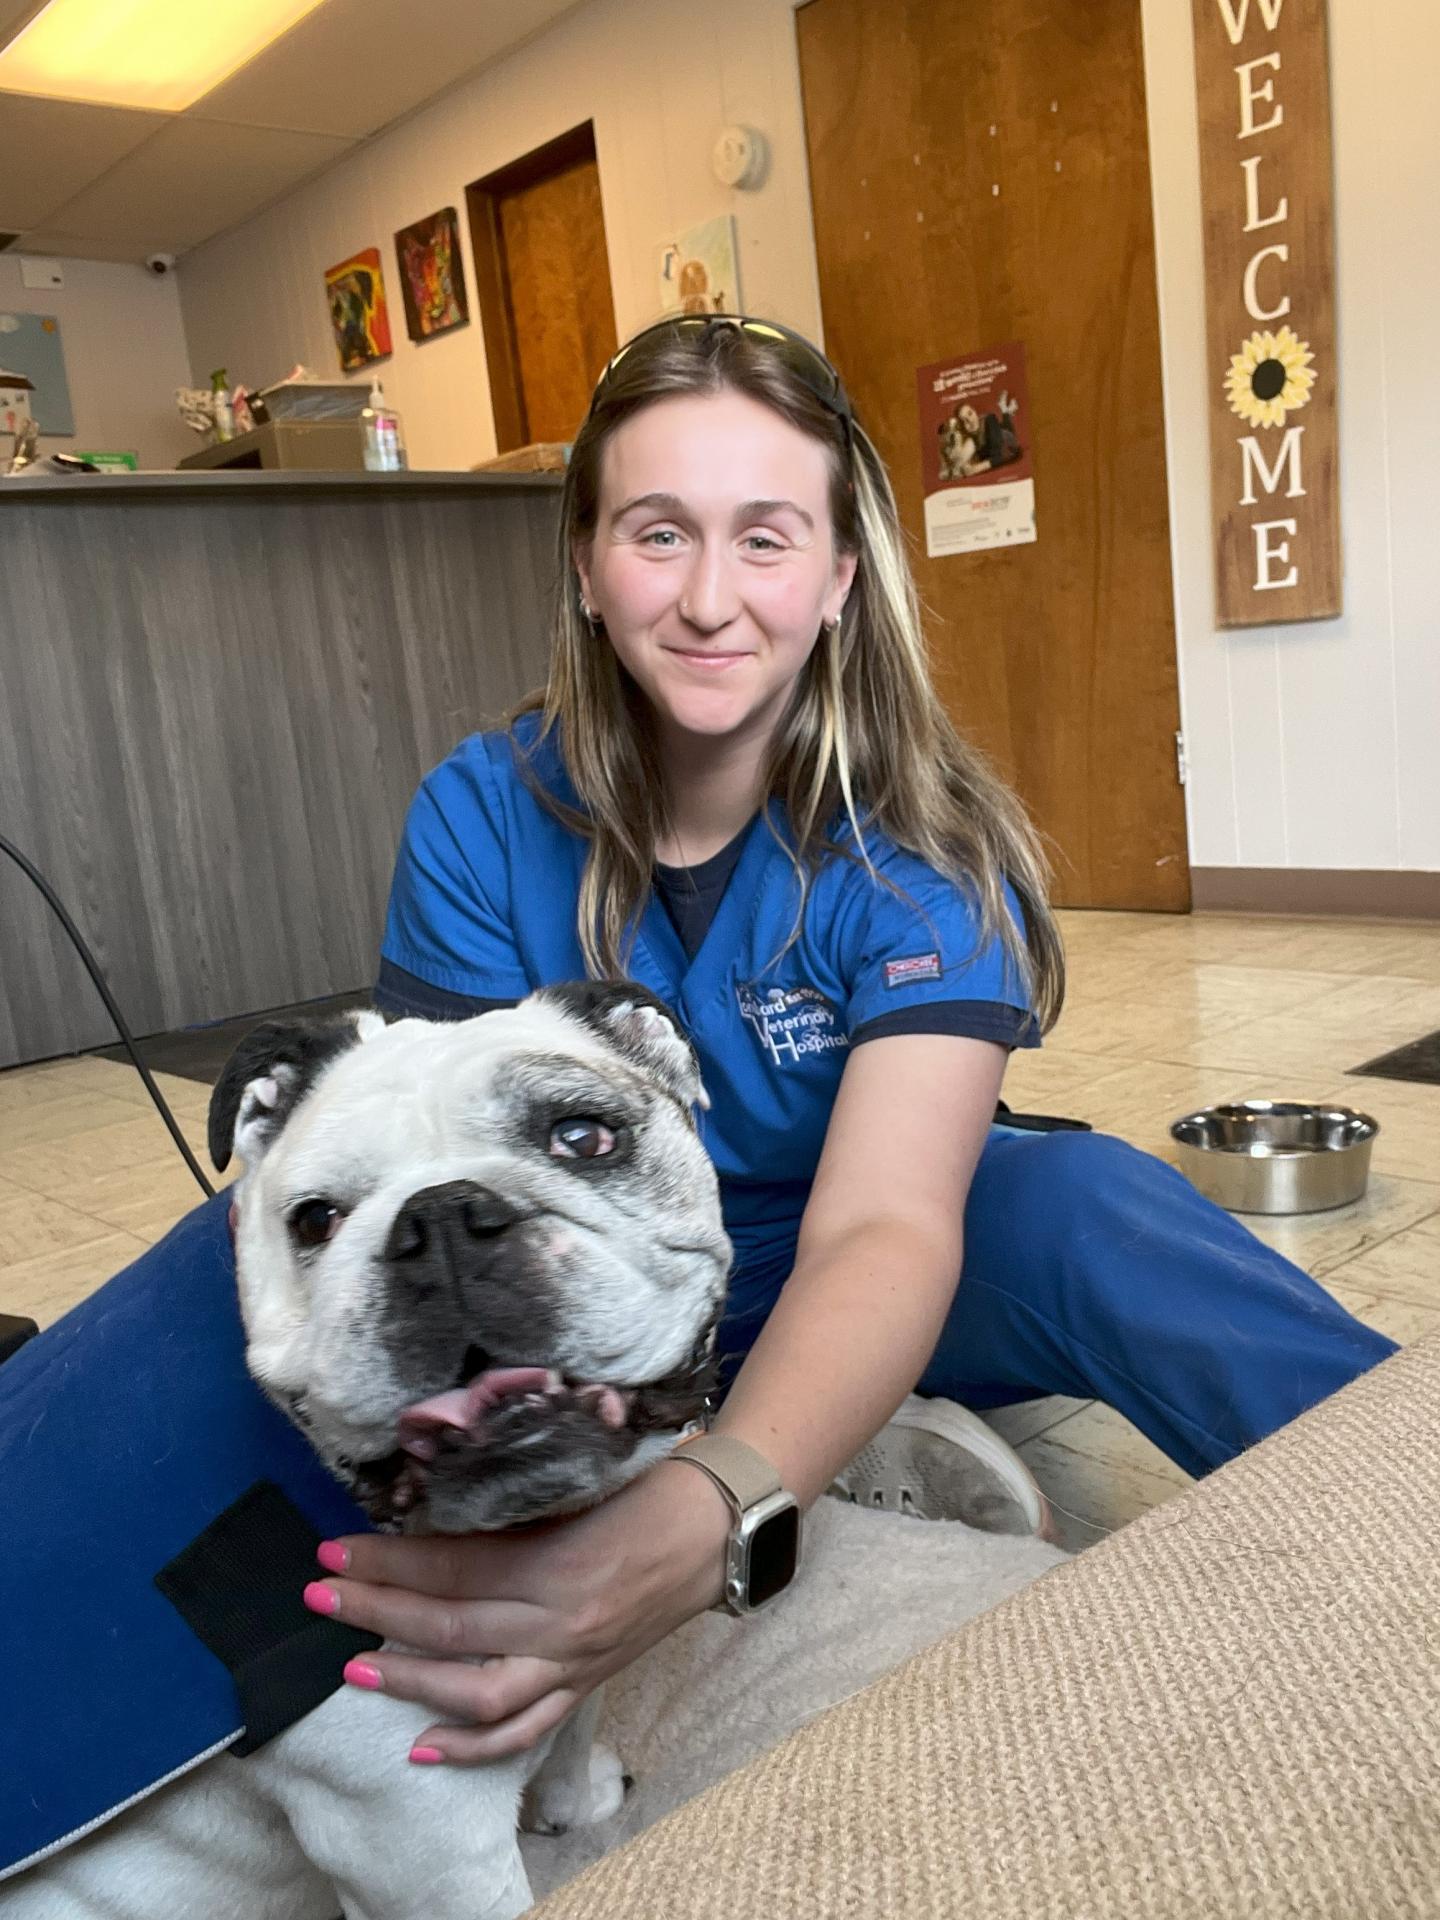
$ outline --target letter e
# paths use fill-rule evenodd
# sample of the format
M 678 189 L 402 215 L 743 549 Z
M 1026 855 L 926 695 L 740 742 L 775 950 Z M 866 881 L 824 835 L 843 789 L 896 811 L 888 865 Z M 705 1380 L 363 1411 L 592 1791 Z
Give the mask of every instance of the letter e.
M 1275 102 L 1272 117 L 1262 124 L 1254 120 L 1254 108 L 1257 101 L 1274 102 L 1274 78 L 1257 85 L 1254 80 L 1254 69 L 1268 65 L 1278 73 L 1281 66 L 1281 56 L 1277 51 L 1236 66 L 1235 71 L 1239 79 L 1241 131 L 1236 138 L 1248 138 L 1283 124 L 1283 105 Z
M 1256 575 L 1254 591 L 1292 587 L 1298 582 L 1298 567 L 1290 563 L 1288 572 L 1282 577 L 1271 577 L 1272 562 L 1283 566 L 1289 563 L 1290 547 L 1288 539 L 1270 543 L 1269 535 L 1279 528 L 1293 537 L 1297 532 L 1297 522 L 1291 518 L 1255 524 L 1252 528 L 1256 546 Z

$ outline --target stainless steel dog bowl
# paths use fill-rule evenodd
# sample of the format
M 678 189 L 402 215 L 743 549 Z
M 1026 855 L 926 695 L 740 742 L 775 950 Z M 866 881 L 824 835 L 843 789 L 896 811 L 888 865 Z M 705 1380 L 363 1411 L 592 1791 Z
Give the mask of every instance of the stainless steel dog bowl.
M 1366 1189 L 1373 1142 L 1380 1128 L 1371 1116 L 1348 1108 L 1263 1100 L 1252 1100 L 1200 1110 L 1175 1121 L 1169 1130 L 1179 1149 L 1179 1165 L 1199 1190 L 1222 1207 L 1237 1213 L 1296 1214 L 1335 1209 L 1359 1199 Z

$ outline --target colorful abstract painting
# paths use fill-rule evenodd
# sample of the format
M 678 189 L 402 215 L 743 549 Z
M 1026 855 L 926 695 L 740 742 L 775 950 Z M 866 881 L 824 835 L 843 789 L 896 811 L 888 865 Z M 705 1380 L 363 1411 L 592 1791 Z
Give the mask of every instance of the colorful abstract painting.
M 341 367 L 347 372 L 387 356 L 393 348 L 379 249 L 369 248 L 325 271 L 325 284 Z
M 422 341 L 465 323 L 469 315 L 455 208 L 449 206 L 395 233 L 407 330 L 411 340 Z

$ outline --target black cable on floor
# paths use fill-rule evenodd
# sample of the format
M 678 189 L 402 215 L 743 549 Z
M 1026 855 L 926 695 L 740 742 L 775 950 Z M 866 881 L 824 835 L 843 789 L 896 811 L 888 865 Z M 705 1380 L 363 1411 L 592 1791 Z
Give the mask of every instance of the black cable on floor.
M 193 1154 L 170 1109 L 138 1051 L 131 1033 L 99 967 L 60 899 L 43 875 L 12 843 L 0 835 L 0 851 L 8 855 L 35 885 L 52 909 L 78 952 L 108 1011 L 123 1044 L 177 1147 L 206 1196 L 213 1197 L 215 1191 Z

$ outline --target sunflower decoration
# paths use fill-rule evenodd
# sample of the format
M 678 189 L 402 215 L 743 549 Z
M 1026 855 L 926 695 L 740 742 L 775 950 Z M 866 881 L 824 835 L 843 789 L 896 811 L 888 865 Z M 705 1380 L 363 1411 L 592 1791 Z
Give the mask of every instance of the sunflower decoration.
M 1314 359 L 1307 343 L 1299 339 L 1288 325 L 1276 332 L 1254 332 L 1244 343 L 1241 351 L 1231 357 L 1225 385 L 1229 407 L 1252 427 L 1282 426 L 1288 413 L 1306 404 L 1316 377 L 1310 363 Z

